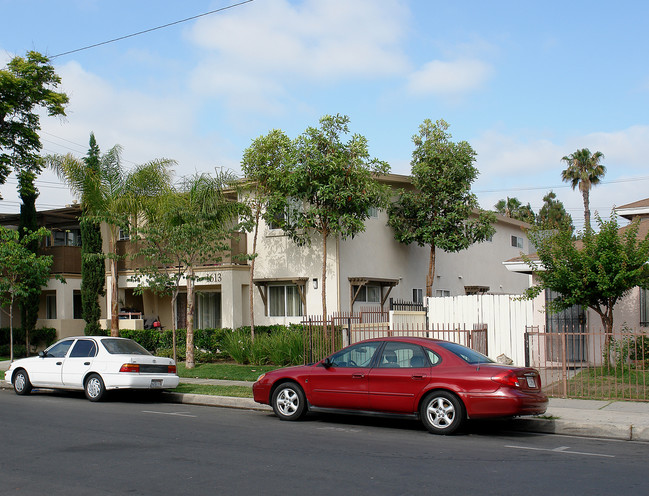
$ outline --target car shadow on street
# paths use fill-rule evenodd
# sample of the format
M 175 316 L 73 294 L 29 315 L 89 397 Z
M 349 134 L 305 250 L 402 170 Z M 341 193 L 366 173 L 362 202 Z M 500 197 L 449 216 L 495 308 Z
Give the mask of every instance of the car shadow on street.
M 388 417 L 376 415 L 363 415 L 314 412 L 309 412 L 301 422 L 323 422 L 349 428 L 365 426 L 399 430 L 418 431 L 426 433 L 426 429 L 419 420 L 411 418 L 396 417 Z M 451 436 L 467 436 L 471 435 L 490 436 L 525 437 L 537 436 L 537 433 L 521 431 L 516 428 L 516 419 L 510 418 L 499 418 L 495 419 L 478 419 L 466 421 L 459 431 Z

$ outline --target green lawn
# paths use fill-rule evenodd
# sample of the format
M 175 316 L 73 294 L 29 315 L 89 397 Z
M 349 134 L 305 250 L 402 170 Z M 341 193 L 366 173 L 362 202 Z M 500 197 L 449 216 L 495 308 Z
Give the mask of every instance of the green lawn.
M 567 397 L 590 399 L 631 400 L 638 400 L 645 401 L 649 400 L 649 370 L 638 370 L 631 367 L 616 368 L 594 367 L 579 373 L 567 381 Z M 558 388 L 559 384 L 553 385 Z
M 245 386 L 229 386 L 215 385 L 193 384 L 186 384 L 181 383 L 178 387 L 171 391 L 174 392 L 188 394 L 197 394 L 234 397 L 247 398 L 252 398 L 253 396 L 251 387 Z
M 279 367 L 272 365 L 259 366 L 242 365 L 231 363 L 210 363 L 198 364 L 192 369 L 187 369 L 182 361 L 177 364 L 177 372 L 179 377 L 190 378 L 249 381 L 254 382 L 261 374 Z

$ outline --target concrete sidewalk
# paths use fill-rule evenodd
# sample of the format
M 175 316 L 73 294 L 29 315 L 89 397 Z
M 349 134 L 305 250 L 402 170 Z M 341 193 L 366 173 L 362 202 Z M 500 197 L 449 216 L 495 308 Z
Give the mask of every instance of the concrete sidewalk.
M 587 400 L 551 398 L 547 413 L 541 417 L 524 417 L 510 421 L 508 427 L 523 431 L 618 439 L 649 442 L 649 402 L 634 402 Z M 256 403 L 250 398 L 241 398 L 192 394 L 184 394 L 169 392 L 162 397 L 171 402 L 210 406 L 271 411 L 270 407 Z M 251 386 L 252 382 L 181 378 L 181 382 L 199 384 Z M 0 362 L 0 370 L 7 370 L 9 362 Z M 0 381 L 0 388 L 9 389 L 8 383 Z

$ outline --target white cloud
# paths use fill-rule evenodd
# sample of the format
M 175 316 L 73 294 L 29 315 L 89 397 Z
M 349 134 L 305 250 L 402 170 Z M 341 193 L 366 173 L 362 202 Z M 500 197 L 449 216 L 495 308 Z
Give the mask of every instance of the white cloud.
M 493 69 L 491 65 L 476 59 L 460 59 L 453 61 L 445 61 L 435 60 L 427 63 L 419 70 L 411 74 L 408 79 L 407 87 L 410 93 L 417 95 L 431 95 L 456 96 L 479 89 L 487 82 L 493 73 Z
M 399 74 L 406 70 L 408 63 L 400 45 L 409 13 L 399 1 L 345 0 L 326 1 L 310 0 L 295 5 L 284 0 L 255 3 L 252 8 L 243 7 L 225 15 L 204 18 L 196 23 L 190 34 L 190 39 L 200 47 L 210 52 L 211 60 L 201 63 L 193 75 L 193 87 L 209 94 L 219 94 L 225 87 L 239 99 L 250 95 L 254 101 L 276 97 L 288 89 L 279 87 L 279 81 L 298 82 L 338 81 L 351 78 L 361 78 Z M 237 86 L 237 81 L 243 81 L 243 86 Z M 250 84 L 256 78 L 259 84 Z

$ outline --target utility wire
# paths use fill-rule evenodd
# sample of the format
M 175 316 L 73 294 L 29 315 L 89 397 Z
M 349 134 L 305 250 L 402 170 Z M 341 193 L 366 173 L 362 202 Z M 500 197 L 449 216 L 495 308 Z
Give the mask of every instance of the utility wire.
M 57 54 L 49 57 L 49 59 L 55 59 L 55 58 L 93 48 L 148 33 L 192 20 L 220 12 L 252 2 L 253 0 L 247 0 L 204 13 L 166 24 L 134 33 L 91 45 Z

